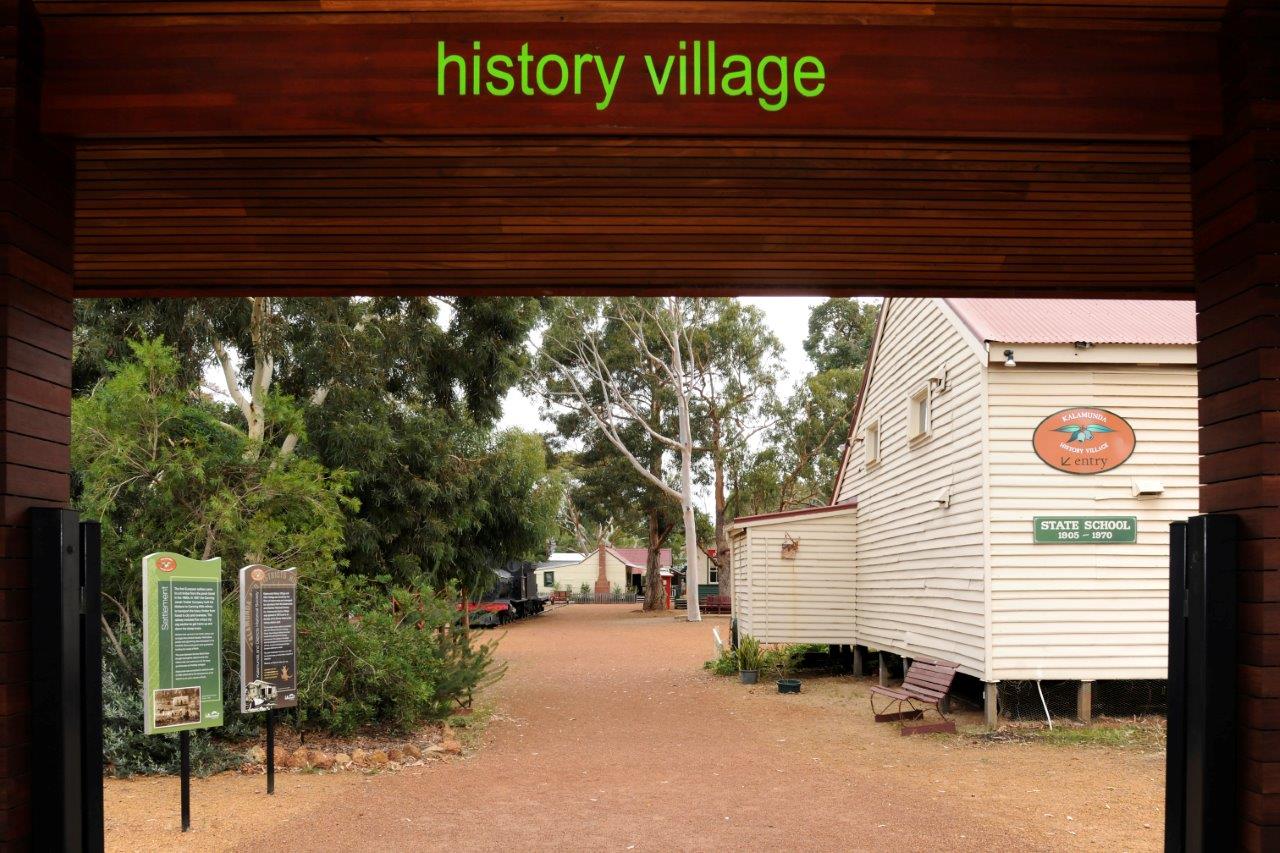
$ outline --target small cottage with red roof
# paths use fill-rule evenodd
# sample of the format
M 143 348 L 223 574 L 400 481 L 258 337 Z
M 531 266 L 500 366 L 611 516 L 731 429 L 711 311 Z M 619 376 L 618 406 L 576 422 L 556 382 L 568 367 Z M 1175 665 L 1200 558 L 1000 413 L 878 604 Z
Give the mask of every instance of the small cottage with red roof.
M 989 720 L 1000 681 L 1079 680 L 1083 706 L 1095 681 L 1161 679 L 1167 676 L 1169 523 L 1197 512 L 1198 442 L 1195 314 L 1191 303 L 1120 300 L 890 298 L 884 303 L 831 504 L 857 536 L 845 570 L 853 582 L 832 586 L 830 622 L 846 629 L 841 643 L 914 658 L 943 658 L 986 684 Z M 792 532 L 793 543 L 769 543 L 767 555 L 735 554 L 735 613 L 773 597 L 779 570 L 805 576 L 806 536 Z M 821 600 L 792 591 L 785 607 L 775 606 L 760 631 L 775 642 L 798 641 L 809 632 L 791 629 L 813 618 Z M 768 521 L 739 519 L 740 537 Z
M 540 582 L 545 589 L 561 588 L 575 594 L 579 593 L 585 584 L 588 593 L 600 596 L 611 595 L 616 589 L 626 594 L 642 589 L 643 579 L 646 570 L 647 548 L 621 548 L 604 544 L 588 554 L 573 562 L 561 562 L 544 570 L 539 566 Z M 659 566 L 664 574 L 671 574 L 672 552 L 670 548 L 662 548 L 659 552 Z

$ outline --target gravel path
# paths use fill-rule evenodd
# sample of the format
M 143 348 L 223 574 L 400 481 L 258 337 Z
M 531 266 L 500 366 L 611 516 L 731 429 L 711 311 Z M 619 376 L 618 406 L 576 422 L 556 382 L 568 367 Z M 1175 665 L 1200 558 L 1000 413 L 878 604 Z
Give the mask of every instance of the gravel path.
M 771 684 L 748 687 L 700 670 L 711 653 L 711 625 L 727 637 L 727 618 L 712 616 L 699 625 L 618 605 L 572 605 L 510 627 L 500 644 L 510 670 L 491 698 L 498 710 L 480 749 L 468 758 L 385 774 L 282 775 L 271 802 L 262 793 L 262 778 L 227 774 L 193 784 L 195 830 L 184 839 L 176 834 L 176 783 L 172 779 L 109 783 L 107 810 L 111 848 L 260 849 L 263 842 L 290 849 L 605 850 L 1155 850 L 1161 846 L 1162 756 L 1153 753 L 1030 743 L 980 743 L 959 736 L 899 738 L 895 726 L 870 722 L 865 683 L 849 678 L 807 679 L 801 696 L 778 696 Z

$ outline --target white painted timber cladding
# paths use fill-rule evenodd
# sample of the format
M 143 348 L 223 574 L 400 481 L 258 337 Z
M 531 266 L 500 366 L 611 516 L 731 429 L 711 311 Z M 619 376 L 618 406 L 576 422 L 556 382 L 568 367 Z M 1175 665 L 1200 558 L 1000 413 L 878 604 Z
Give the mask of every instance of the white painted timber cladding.
M 746 534 L 745 530 L 730 529 L 730 558 L 733 577 L 731 590 L 732 596 L 732 611 L 740 633 L 750 633 L 752 612 L 749 579 L 749 558 Z
M 598 575 L 598 552 L 593 552 L 581 563 L 566 565 L 553 569 L 557 584 L 575 594 L 579 593 L 582 583 L 588 584 L 588 592 L 593 592 Z M 620 560 L 606 551 L 606 575 L 612 587 L 619 586 L 624 592 L 628 589 L 629 579 L 629 568 Z
M 733 596 L 740 631 L 767 643 L 804 643 L 853 644 L 856 633 L 855 515 L 853 511 L 784 518 L 771 522 L 756 523 L 734 532 L 732 558 L 735 572 Z M 782 546 L 788 535 L 799 543 L 794 558 L 782 558 Z
M 1099 679 L 1163 678 L 1167 675 L 1168 523 L 1196 513 L 1198 472 L 1197 391 L 1194 365 L 1019 364 L 1012 370 L 994 362 L 989 370 L 991 518 L 992 679 Z M 1076 405 L 1105 408 L 1125 418 L 1136 429 L 1136 449 L 1127 462 L 1112 471 L 1091 475 L 1074 475 L 1054 470 L 1040 461 L 1031 448 L 1031 434 L 1039 422 L 1053 412 Z M 1033 544 L 1033 515 L 1129 515 L 1139 517 L 1137 544 L 1084 545 Z M 1165 493 L 1156 497 L 1132 497 L 1134 478 L 1162 481 Z M 1152 360 L 1174 348 L 1150 347 Z M 1104 345 L 1090 352 L 1096 358 L 1106 357 Z
M 861 442 L 850 451 L 837 502 L 854 498 L 858 500 L 856 557 L 857 643 L 911 657 L 935 657 L 959 663 L 961 671 L 980 677 L 985 673 L 985 633 L 982 438 L 984 398 L 982 357 L 971 336 L 939 302 L 929 299 L 893 299 L 886 302 L 881 334 L 854 434 L 860 438 L 867 423 L 880 419 L 881 462 L 867 471 Z M 917 443 L 908 441 L 908 402 L 911 394 L 943 365 L 947 368 L 948 389 L 932 396 L 932 434 Z M 950 507 L 941 507 L 935 498 L 949 491 Z

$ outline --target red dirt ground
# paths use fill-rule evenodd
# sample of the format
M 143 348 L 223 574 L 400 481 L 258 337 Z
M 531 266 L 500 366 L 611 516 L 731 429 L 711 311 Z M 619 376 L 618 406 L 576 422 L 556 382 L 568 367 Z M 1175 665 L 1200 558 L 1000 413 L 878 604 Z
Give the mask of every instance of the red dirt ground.
M 466 758 L 383 774 L 280 775 L 273 799 L 263 795 L 263 777 L 226 774 L 193 783 L 194 830 L 184 838 L 177 831 L 177 784 L 174 778 L 108 782 L 106 807 L 109 849 L 260 849 L 263 844 L 290 849 L 587 850 L 1157 850 L 1161 845 L 1163 760 L 1159 753 L 1036 743 L 980 743 L 962 736 L 900 737 L 892 724 L 872 724 L 866 701 L 867 682 L 846 678 L 807 679 L 801 696 L 779 696 L 771 684 L 749 687 L 703 672 L 701 662 L 712 655 L 711 626 L 727 637 L 727 619 L 714 616 L 694 625 L 668 615 L 645 615 L 621 605 L 572 605 L 510 627 L 499 646 L 510 671 L 489 698 L 497 710 L 480 749 Z

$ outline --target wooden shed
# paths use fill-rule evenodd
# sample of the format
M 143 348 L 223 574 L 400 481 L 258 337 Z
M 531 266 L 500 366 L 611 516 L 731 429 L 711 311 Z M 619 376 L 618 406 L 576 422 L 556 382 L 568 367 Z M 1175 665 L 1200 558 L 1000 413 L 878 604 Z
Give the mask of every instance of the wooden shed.
M 833 499 L 837 506 L 857 496 L 856 643 L 910 657 L 942 657 L 990 685 L 1003 680 L 1163 679 L 1167 675 L 1168 524 L 1197 512 L 1198 458 L 1195 316 L 1190 303 L 1086 300 L 896 298 L 885 301 Z
M 855 544 L 856 504 L 851 503 L 738 518 L 730 529 L 730 557 L 733 574 L 733 611 L 737 618 L 739 632 L 769 643 L 807 643 L 850 644 L 856 633 Z

